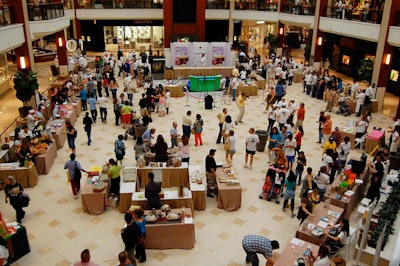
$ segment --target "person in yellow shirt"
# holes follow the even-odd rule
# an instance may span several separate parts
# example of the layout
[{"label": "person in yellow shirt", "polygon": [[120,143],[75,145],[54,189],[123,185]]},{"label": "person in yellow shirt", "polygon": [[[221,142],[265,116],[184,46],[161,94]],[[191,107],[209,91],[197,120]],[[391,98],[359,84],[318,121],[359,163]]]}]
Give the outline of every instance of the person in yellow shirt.
[{"label": "person in yellow shirt", "polygon": [[238,97],[237,99],[237,103],[239,110],[239,114],[236,120],[235,121],[236,126],[239,123],[243,123],[242,119],[243,119],[245,108],[245,106],[246,96],[244,92],[241,92]]},{"label": "person in yellow shirt", "polygon": [[222,134],[222,130],[223,124],[225,121],[225,120],[227,113],[227,108],[223,108],[222,112],[220,112],[217,116],[217,117],[219,121],[219,132],[216,143],[219,144],[221,143]]},{"label": "person in yellow shirt", "polygon": [[322,155],[323,153],[324,155],[327,149],[332,149],[335,153],[336,151],[336,146],[337,148],[336,142],[335,142],[333,137],[331,136],[330,136],[327,142],[324,143]]}]

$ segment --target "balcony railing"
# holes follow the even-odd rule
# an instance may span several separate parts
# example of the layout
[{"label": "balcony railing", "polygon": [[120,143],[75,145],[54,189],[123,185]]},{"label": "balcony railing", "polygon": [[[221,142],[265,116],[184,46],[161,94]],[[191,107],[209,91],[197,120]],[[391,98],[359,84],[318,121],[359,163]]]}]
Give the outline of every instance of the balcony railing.
[{"label": "balcony railing", "polygon": [[59,18],[64,16],[64,8],[62,3],[45,3],[41,4],[29,4],[27,5],[28,9],[28,13],[29,21],[33,21],[48,20]]},{"label": "balcony railing", "polygon": [[315,13],[315,5],[301,4],[282,4],[281,9],[282,11],[280,12],[284,13],[298,15],[304,15],[313,16]]},{"label": "balcony railing", "polygon": [[[107,9],[128,8],[148,8],[163,9],[163,0],[79,0],[78,2],[79,6],[74,8],[87,9],[93,9],[102,8]],[[64,8],[68,9],[72,8],[72,0],[65,0],[64,3]]]},{"label": "balcony railing", "polygon": [[277,11],[277,2],[275,3],[267,3],[267,1],[256,1],[258,2],[250,1],[245,1],[241,2],[236,2],[235,5],[235,10],[246,10],[265,11]]},{"label": "balcony railing", "polygon": [[357,8],[353,9],[345,8],[340,9],[336,7],[328,7],[327,12],[327,17],[335,18],[340,19],[344,19],[364,22],[375,23],[380,24],[382,20],[382,13],[383,13],[381,9],[374,8],[370,8],[366,10],[361,8]]},{"label": "balcony railing", "polygon": [[229,9],[230,1],[226,0],[207,0],[206,7],[208,9]]}]

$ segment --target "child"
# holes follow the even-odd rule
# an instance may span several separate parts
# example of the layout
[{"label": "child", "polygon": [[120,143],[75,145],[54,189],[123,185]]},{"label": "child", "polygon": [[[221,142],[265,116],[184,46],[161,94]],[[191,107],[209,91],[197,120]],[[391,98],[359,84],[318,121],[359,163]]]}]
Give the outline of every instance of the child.
[{"label": "child", "polygon": [[296,173],[296,177],[298,181],[297,183],[299,186],[302,178],[302,174],[304,170],[304,166],[306,166],[306,160],[307,162],[305,155],[303,151],[299,151],[297,159]]}]

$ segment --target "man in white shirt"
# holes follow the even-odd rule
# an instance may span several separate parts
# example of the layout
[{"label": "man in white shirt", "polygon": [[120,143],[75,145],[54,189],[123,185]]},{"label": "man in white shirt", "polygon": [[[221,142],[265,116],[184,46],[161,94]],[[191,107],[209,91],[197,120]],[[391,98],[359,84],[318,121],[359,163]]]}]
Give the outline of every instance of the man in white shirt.
[{"label": "man in white shirt", "polygon": [[[253,159],[255,152],[256,154],[257,144],[259,143],[259,139],[258,135],[254,134],[255,130],[254,128],[250,128],[249,131],[250,135],[246,137],[246,143],[245,141],[246,147],[246,151],[244,168],[248,168],[250,171],[252,168]],[[249,165],[247,164],[249,155],[250,155],[250,158]]]},{"label": "man in white shirt", "polygon": [[170,130],[171,144],[172,149],[173,147],[177,147],[178,146],[177,143],[177,139],[180,135],[178,133],[177,127],[177,123],[178,122],[174,121],[172,126]]},{"label": "man in white shirt", "polygon": [[358,114],[355,116],[360,117],[362,108],[363,105],[366,97],[364,91],[361,91],[356,97],[356,105],[355,112]]},{"label": "man in white shirt", "polygon": [[107,100],[104,96],[97,98],[97,103],[99,106],[101,119],[103,123],[106,123],[107,113],[107,108],[106,103],[107,105]]},{"label": "man in white shirt", "polygon": [[285,151],[285,155],[288,161],[288,167],[291,171],[292,169],[292,168],[295,156],[296,140],[294,139],[292,134],[288,134],[284,144]]},{"label": "man in white shirt", "polygon": [[369,105],[371,103],[371,99],[373,99],[373,94],[374,92],[372,87],[368,81],[367,83],[367,87],[365,91],[365,99],[364,103],[365,105]]},{"label": "man in white shirt", "polygon": [[203,67],[206,66],[206,58],[204,53],[203,52],[199,61],[201,66]]},{"label": "man in white shirt", "polygon": [[312,82],[313,78],[311,73],[307,73],[309,74],[306,74],[305,78],[306,92],[307,95],[310,95],[312,88]]},{"label": "man in white shirt", "polygon": [[353,81],[353,85],[351,87],[351,98],[354,99],[355,99],[356,94],[359,92],[360,87],[357,81],[357,80],[354,79]]},{"label": "man in white shirt", "polygon": [[280,77],[282,70],[282,66],[280,62],[275,69],[275,80],[278,80]]},{"label": "man in white shirt", "polygon": [[189,136],[187,137],[190,138],[191,131],[191,127],[193,122],[191,118],[190,119],[191,113],[191,111],[187,111],[187,112],[185,116],[183,116],[182,123],[183,135]]},{"label": "man in white shirt", "polygon": [[278,118],[279,128],[281,132],[283,127],[286,124],[288,119],[290,115],[290,111],[286,108],[286,103],[282,104],[282,108],[278,110]]}]

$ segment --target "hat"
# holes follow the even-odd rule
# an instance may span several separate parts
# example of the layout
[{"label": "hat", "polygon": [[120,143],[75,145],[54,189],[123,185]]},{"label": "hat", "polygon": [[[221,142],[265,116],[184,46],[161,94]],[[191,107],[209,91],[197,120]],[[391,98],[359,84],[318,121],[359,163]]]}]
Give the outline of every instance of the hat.
[{"label": "hat", "polygon": [[216,151],[215,149],[210,149],[209,154],[210,155],[214,154]]},{"label": "hat", "polygon": [[308,190],[308,194],[313,193],[313,190]]},{"label": "hat", "polygon": [[34,112],[34,110],[32,109],[28,111],[30,112],[28,113],[33,114]]}]

